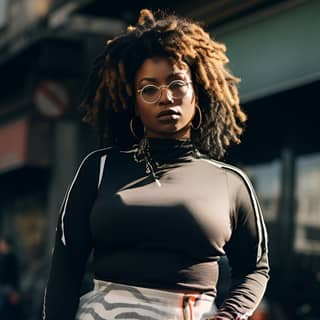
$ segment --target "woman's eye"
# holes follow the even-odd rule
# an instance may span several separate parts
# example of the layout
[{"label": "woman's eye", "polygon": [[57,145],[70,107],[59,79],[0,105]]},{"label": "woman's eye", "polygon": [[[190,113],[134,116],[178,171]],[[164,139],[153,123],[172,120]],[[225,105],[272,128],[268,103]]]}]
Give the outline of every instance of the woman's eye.
[{"label": "woman's eye", "polygon": [[186,84],[182,81],[175,81],[171,83],[170,86],[171,89],[177,89],[182,87]]},{"label": "woman's eye", "polygon": [[157,93],[158,90],[159,89],[153,86],[147,86],[142,89],[143,94],[151,95]]}]

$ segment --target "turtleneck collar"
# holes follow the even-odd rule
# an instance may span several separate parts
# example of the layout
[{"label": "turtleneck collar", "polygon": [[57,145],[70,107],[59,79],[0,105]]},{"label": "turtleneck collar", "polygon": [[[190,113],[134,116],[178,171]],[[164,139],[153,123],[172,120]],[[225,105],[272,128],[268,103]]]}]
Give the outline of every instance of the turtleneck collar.
[{"label": "turtleneck collar", "polygon": [[185,162],[191,162],[193,158],[199,158],[201,154],[196,148],[190,139],[185,140],[173,139],[151,138],[143,137],[135,149],[133,156],[134,160],[138,163],[145,163],[146,169],[146,173],[151,173],[157,184],[160,188],[162,186],[159,179],[162,173],[169,168],[175,167]]},{"label": "turtleneck collar", "polygon": [[149,151],[151,159],[158,162],[175,162],[176,160],[183,159],[187,157],[193,156],[195,151],[195,147],[191,139],[182,140],[176,139],[151,138],[147,138],[149,145]]},{"label": "turtleneck collar", "polygon": [[136,156],[142,160],[148,158],[149,161],[153,161],[160,164],[169,163],[175,163],[181,161],[190,161],[193,157],[197,157],[199,154],[199,152],[194,145],[191,139],[184,139],[186,140],[178,139],[150,138],[144,137],[139,143]]}]

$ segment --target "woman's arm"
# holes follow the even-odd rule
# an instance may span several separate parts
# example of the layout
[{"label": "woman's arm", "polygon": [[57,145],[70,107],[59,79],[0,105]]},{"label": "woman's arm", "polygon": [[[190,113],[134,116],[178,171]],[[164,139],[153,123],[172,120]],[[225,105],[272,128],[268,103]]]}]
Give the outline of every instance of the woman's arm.
[{"label": "woman's arm", "polygon": [[100,155],[98,151],[90,154],[84,159],[79,168],[70,187],[68,189],[61,207],[56,233],[55,245],[53,252],[49,277],[44,299],[43,316],[43,320],[74,320],[78,305],[80,288],[87,260],[92,247],[92,241],[90,231],[90,212],[97,194],[99,177]]},{"label": "woman's arm", "polygon": [[[269,277],[269,270],[267,240],[266,230],[261,211],[256,195],[247,177],[243,173],[242,177],[233,175],[228,178],[233,179],[232,186],[237,185],[236,192],[231,198],[231,204],[234,209],[233,216],[233,232],[230,241],[226,244],[225,249],[231,267],[232,281],[232,286],[229,294],[219,309],[215,319],[220,320],[230,319],[237,320],[247,319],[254,311],[263,297]],[[239,182],[234,182],[236,177]]]}]

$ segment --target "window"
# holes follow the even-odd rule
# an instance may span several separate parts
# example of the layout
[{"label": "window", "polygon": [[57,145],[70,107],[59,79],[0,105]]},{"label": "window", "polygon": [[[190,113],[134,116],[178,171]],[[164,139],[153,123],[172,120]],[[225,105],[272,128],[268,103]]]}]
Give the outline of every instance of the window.
[{"label": "window", "polygon": [[9,1],[7,0],[0,0],[0,29],[1,29],[7,25],[8,19],[8,5]]},{"label": "window", "polygon": [[258,197],[261,206],[264,219],[267,222],[275,221],[277,218],[279,201],[280,197],[280,181],[281,177],[280,173],[281,167],[281,163],[279,160],[275,160],[275,161],[267,163],[250,166],[246,167],[245,170],[251,180]]},{"label": "window", "polygon": [[295,198],[296,200],[296,224],[294,248],[297,252],[304,253],[320,253],[320,153],[316,153],[298,157],[297,162],[297,181]]}]

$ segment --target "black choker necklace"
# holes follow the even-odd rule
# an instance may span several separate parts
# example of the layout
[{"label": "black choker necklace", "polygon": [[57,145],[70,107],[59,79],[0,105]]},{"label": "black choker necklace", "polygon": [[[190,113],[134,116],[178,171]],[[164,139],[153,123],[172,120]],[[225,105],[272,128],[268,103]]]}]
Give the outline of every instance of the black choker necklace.
[{"label": "black choker necklace", "polygon": [[186,140],[178,139],[169,139],[155,138],[143,137],[139,143],[139,144],[134,145],[134,149],[133,158],[136,163],[145,163],[146,167],[146,173],[149,174],[151,173],[159,187],[161,184],[158,176],[156,172],[158,169],[162,169],[164,164],[167,167],[175,166],[179,162],[184,162],[191,161],[192,158],[200,158],[201,154],[198,150],[193,144],[191,139],[184,139]]},{"label": "black choker necklace", "polygon": [[152,160],[159,163],[173,163],[184,158],[191,156],[195,158],[200,158],[200,153],[194,145],[191,139],[184,139],[186,140],[178,139],[172,139],[152,138],[144,137],[135,147],[134,158],[137,163],[140,163],[147,160]]}]

